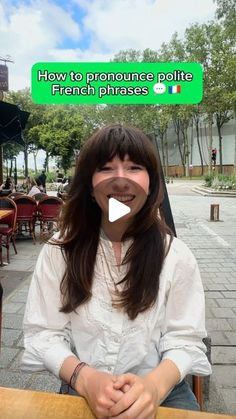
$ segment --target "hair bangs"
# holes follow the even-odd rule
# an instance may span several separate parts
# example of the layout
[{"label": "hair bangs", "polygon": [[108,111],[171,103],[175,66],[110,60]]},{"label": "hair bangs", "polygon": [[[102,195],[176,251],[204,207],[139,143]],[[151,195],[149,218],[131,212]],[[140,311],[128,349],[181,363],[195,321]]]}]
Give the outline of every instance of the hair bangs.
[{"label": "hair bangs", "polygon": [[118,125],[113,127],[113,129],[110,128],[106,130],[105,128],[101,136],[98,136],[95,146],[94,151],[94,155],[93,162],[97,161],[96,162],[97,168],[101,168],[104,164],[112,160],[117,155],[123,162],[127,155],[129,159],[134,162],[142,165],[148,168],[150,159],[148,155],[147,150],[145,143],[149,142],[149,140],[143,133],[138,130],[135,130],[136,132],[127,131],[124,127]]}]

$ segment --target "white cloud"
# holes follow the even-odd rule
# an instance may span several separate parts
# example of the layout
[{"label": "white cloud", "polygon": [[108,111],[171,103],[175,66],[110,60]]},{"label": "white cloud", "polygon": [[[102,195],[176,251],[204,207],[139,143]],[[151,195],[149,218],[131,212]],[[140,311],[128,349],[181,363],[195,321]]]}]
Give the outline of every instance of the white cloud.
[{"label": "white cloud", "polygon": [[51,61],[50,50],[59,46],[61,41],[66,37],[75,40],[79,40],[80,36],[80,30],[79,26],[66,11],[46,0],[43,1],[34,1],[29,5],[23,5],[7,7],[5,2],[5,11],[3,10],[4,4],[0,7],[0,51],[2,56],[9,55],[13,58],[15,64],[9,64],[10,82],[10,89],[22,88],[30,85],[30,76],[31,66],[38,61]]},{"label": "white cloud", "polygon": [[87,14],[84,20],[85,28],[93,34],[93,46],[102,47],[109,50],[116,50],[129,48],[140,49],[150,48],[154,49],[158,49],[163,41],[168,41],[173,33],[177,31],[182,34],[185,28],[192,23],[205,21],[214,16],[215,6],[212,0],[151,0],[89,0],[91,1],[78,0],[79,4],[86,9]]},{"label": "white cloud", "polygon": [[58,61],[77,62],[75,61],[94,62],[104,62],[109,61],[112,57],[110,53],[109,54],[105,54],[102,52],[97,51],[93,50],[88,50],[84,51],[79,49],[53,49],[55,50],[50,50],[50,55],[52,58],[52,60]]},{"label": "white cloud", "polygon": [[[17,6],[13,6],[13,0],[2,0],[2,7],[0,3],[0,55],[10,55],[16,64],[9,64],[9,83],[11,89],[16,90],[30,85],[30,75],[31,67],[35,62],[42,61],[107,61],[111,58],[120,50],[130,48],[142,50],[148,48],[157,50],[163,42],[168,42],[175,30],[182,36],[186,27],[193,23],[198,22],[202,23],[214,17],[215,5],[212,0],[102,0],[68,0],[67,5],[73,11],[72,3],[76,3],[83,8],[85,14],[82,22],[78,22],[72,14],[53,3],[53,0],[32,0],[28,2],[20,1]],[[80,44],[82,28],[87,37],[88,48],[84,50]],[[77,48],[70,47],[70,40],[79,44]],[[68,49],[61,45],[66,38]]]}]

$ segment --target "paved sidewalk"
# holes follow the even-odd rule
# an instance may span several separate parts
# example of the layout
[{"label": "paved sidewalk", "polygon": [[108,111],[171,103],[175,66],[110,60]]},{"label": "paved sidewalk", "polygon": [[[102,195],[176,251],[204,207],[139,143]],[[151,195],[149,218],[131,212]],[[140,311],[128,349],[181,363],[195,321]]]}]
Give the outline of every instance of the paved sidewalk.
[{"label": "paved sidewalk", "polygon": [[[210,400],[205,405],[206,410],[217,412],[236,414],[236,200],[233,198],[193,196],[182,196],[172,195],[173,189],[169,188],[170,199],[177,231],[178,237],[184,240],[192,250],[198,261],[205,291],[206,301],[206,322],[208,333],[212,340],[212,354],[213,372],[210,382]],[[220,222],[210,222],[210,206],[214,203],[220,204]]]},{"label": "paved sidewalk", "polygon": [[[198,260],[203,280],[206,298],[206,308],[207,328],[212,340],[212,352],[213,372],[210,385],[210,401],[205,403],[205,409],[214,412],[236,414],[236,210],[236,200],[232,198],[217,198],[187,195],[183,196],[175,194],[176,184],[168,186],[173,214],[175,220],[178,237],[184,240],[192,250]],[[13,291],[8,289],[9,295],[4,299],[3,310],[3,325],[2,348],[0,359],[0,386],[34,389],[44,391],[58,391],[60,385],[59,380],[48,373],[26,373],[20,371],[20,361],[23,349],[22,330],[22,320],[27,293],[33,268],[41,247],[38,243],[35,247],[30,240],[22,242],[17,242],[18,255],[11,255],[11,264],[1,269],[0,274],[4,289],[7,281],[14,281],[18,287]],[[220,222],[209,222],[211,203],[220,203]]]}]

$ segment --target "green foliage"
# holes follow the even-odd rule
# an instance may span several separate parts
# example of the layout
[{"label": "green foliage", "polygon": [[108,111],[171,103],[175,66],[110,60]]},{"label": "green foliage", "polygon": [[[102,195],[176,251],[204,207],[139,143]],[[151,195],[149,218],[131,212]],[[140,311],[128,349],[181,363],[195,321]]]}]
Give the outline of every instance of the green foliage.
[{"label": "green foliage", "polygon": [[234,175],[225,175],[219,174],[215,175],[213,174],[209,174],[211,175],[207,175],[204,177],[205,181],[205,186],[210,187],[217,190],[236,190],[236,176]]},{"label": "green foliage", "polygon": [[11,160],[18,155],[21,150],[22,152],[22,146],[16,143],[7,143],[3,145],[3,159],[6,160]]},{"label": "green foliage", "polygon": [[50,171],[46,173],[46,182],[48,183],[52,183],[56,181],[57,177],[57,175],[55,171]]},{"label": "green foliage", "polygon": [[236,39],[236,7],[235,0],[214,0],[214,1],[217,5],[216,15],[219,20],[221,21],[225,28],[228,39],[231,39],[234,43],[235,45]]},{"label": "green foliage", "polygon": [[204,177],[205,183],[203,184],[207,187],[211,187],[212,185],[213,180],[215,176],[214,177],[214,173],[210,173],[212,174],[206,174]]}]

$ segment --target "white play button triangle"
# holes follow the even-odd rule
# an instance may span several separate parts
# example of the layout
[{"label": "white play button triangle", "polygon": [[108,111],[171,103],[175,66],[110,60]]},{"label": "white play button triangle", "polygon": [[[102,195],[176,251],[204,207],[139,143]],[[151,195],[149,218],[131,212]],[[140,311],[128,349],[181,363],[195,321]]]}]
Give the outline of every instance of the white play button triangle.
[{"label": "white play button triangle", "polygon": [[113,222],[129,213],[132,210],[128,206],[113,198],[111,198],[109,199],[108,212],[108,218],[110,222]]}]

